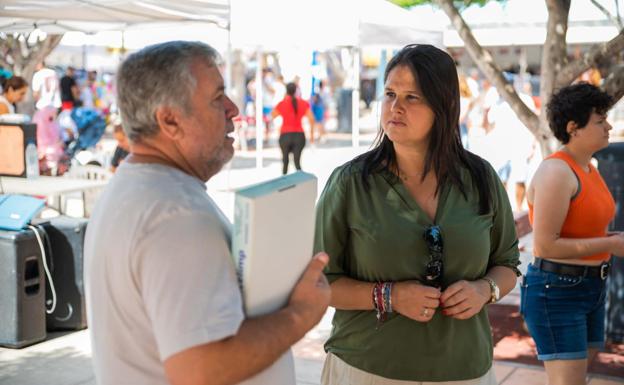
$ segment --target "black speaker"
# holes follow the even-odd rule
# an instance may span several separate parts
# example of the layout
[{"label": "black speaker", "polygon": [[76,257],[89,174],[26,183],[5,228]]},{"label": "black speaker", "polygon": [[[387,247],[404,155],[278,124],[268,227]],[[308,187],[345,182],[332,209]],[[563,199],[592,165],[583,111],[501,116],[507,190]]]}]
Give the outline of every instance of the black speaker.
[{"label": "black speaker", "polygon": [[[598,161],[598,169],[614,198],[616,205],[616,212],[614,220],[609,226],[609,230],[614,231],[624,231],[624,143],[620,142],[613,142],[606,148],[595,154],[595,157]],[[608,288],[606,323],[606,334],[609,341],[615,343],[624,343],[624,261],[620,258],[614,256],[611,260],[612,265],[610,271],[610,275],[607,282]]]},{"label": "black speaker", "polygon": [[[59,216],[48,220],[39,225],[44,229],[48,239],[47,260],[51,275],[51,279],[56,295],[56,306],[53,312],[46,316],[47,331],[60,330],[79,330],[87,327],[83,275],[83,250],[85,234],[88,220],[83,218],[75,218],[64,216]],[[46,305],[49,310],[52,304],[52,288],[49,281],[46,287]]]},{"label": "black speaker", "polygon": [[20,348],[44,340],[46,336],[46,327],[44,303],[45,299],[45,283],[40,248],[33,230],[13,231],[0,231],[0,345],[15,348]]}]

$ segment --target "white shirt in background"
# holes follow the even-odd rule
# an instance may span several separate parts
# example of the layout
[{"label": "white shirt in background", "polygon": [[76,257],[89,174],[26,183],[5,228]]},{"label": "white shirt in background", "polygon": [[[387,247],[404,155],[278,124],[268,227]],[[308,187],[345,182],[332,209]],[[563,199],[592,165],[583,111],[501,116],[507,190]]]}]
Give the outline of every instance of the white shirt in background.
[{"label": "white shirt in background", "polygon": [[61,105],[59,82],[59,78],[54,70],[47,68],[42,68],[33,75],[32,86],[32,90],[39,93],[39,98],[36,103],[36,108],[41,109],[50,106],[58,109]]}]

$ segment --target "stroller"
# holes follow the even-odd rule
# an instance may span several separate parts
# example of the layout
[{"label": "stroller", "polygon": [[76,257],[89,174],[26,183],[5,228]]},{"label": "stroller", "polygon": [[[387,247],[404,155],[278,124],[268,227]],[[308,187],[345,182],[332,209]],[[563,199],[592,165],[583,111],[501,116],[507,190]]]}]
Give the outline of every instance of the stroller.
[{"label": "stroller", "polygon": [[65,152],[70,161],[78,152],[94,146],[98,143],[104,133],[106,126],[106,121],[97,110],[91,108],[80,107],[72,109],[71,113],[71,117],[76,126],[76,135],[67,145]]},{"label": "stroller", "polygon": [[105,131],[106,125],[105,119],[100,112],[95,109],[83,107],[78,107],[71,110],[71,112],[67,110],[62,112],[59,116],[59,123],[63,130],[63,140],[65,143],[65,148],[63,156],[59,164],[59,174],[62,174],[70,168],[73,159],[82,151],[95,146],[99,142]]}]

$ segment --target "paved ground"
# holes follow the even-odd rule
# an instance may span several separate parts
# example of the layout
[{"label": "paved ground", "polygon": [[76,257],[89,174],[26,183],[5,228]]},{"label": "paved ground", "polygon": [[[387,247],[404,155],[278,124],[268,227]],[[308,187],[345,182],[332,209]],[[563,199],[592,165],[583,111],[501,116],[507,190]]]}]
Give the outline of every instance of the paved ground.
[{"label": "paved ground", "polygon": [[[19,350],[0,348],[0,385],[88,385],[95,384],[91,363],[91,350],[87,330],[69,333],[55,333],[50,335],[47,341]],[[281,175],[280,155],[278,148],[269,148],[265,153],[264,168],[255,169],[255,153],[239,153],[232,163],[208,183],[208,192],[231,220],[233,209],[233,189]],[[362,147],[358,148],[348,147],[351,141],[349,135],[333,134],[328,142],[315,148],[307,147],[304,152],[302,162],[304,170],[317,174],[319,181],[319,191],[323,187],[331,171],[337,166],[347,161],[368,148],[374,136],[374,131],[370,129],[362,135]],[[319,325],[307,334],[293,349],[296,359],[297,385],[318,385],[324,356],[322,343],[328,337],[331,326],[332,309],[330,309]],[[542,368],[498,362],[494,365],[499,384],[511,385],[518,384],[529,385],[546,384],[546,377]],[[589,385],[612,385],[624,383],[622,378],[595,378],[590,379]],[[504,299],[504,303],[515,304],[519,302],[517,289]],[[530,253],[524,252],[522,258],[525,263],[530,259]],[[521,240],[522,244],[530,245],[530,235]]]},{"label": "paved ground", "polygon": [[[95,385],[91,362],[91,349],[87,330],[77,332],[52,334],[47,341],[19,350],[0,348],[0,385]],[[293,348],[296,360],[297,385],[319,385],[323,358],[322,342],[329,333],[331,314],[334,312],[330,309],[321,323]],[[546,377],[542,368],[530,366],[496,362],[494,368],[499,384],[510,385],[546,385]],[[588,385],[610,385],[623,384],[624,380],[620,378],[592,377]]]}]

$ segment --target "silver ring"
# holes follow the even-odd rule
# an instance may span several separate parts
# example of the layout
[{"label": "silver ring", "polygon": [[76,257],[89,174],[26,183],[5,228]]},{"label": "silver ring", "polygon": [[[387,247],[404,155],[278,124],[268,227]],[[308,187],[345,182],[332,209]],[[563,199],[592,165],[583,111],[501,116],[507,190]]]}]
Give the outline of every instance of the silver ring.
[{"label": "silver ring", "polygon": [[428,308],[424,308],[422,312],[421,311],[421,316],[427,317],[429,313],[429,309]]}]

